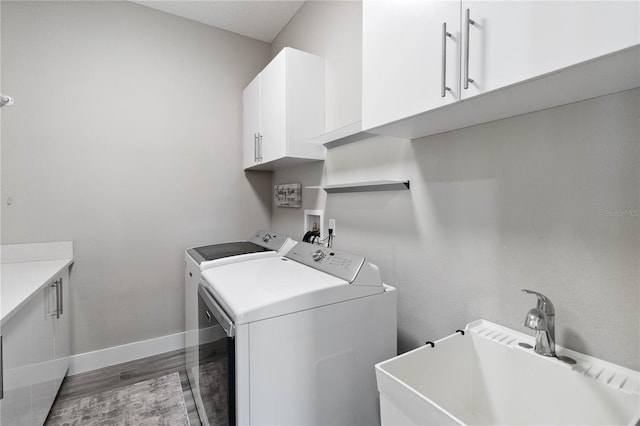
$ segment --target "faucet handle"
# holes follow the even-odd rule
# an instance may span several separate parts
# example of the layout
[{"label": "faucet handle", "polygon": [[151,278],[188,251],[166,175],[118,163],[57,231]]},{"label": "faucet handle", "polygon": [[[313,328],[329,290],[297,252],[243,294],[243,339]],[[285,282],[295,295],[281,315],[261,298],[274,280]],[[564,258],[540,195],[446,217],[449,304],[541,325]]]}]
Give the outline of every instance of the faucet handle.
[{"label": "faucet handle", "polygon": [[538,299],[537,308],[541,310],[548,315],[554,315],[555,313],[554,307],[550,299],[541,293],[532,290],[522,289],[524,293],[536,295]]}]

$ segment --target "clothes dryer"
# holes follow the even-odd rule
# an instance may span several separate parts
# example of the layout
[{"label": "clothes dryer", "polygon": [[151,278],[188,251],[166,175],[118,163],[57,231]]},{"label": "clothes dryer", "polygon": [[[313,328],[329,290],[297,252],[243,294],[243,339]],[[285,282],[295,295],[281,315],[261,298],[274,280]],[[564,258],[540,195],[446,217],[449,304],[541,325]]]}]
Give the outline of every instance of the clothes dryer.
[{"label": "clothes dryer", "polygon": [[200,322],[208,327],[200,327],[200,387],[208,423],[213,424],[264,425],[372,425],[379,424],[379,407],[374,365],[396,354],[397,324],[396,290],[383,283],[378,268],[361,256],[305,243],[297,243],[286,255],[227,265],[205,271],[199,289]]},{"label": "clothes dryer", "polygon": [[222,265],[273,256],[281,256],[287,253],[296,243],[287,236],[273,232],[260,230],[252,234],[246,241],[236,241],[226,242],[186,249],[185,254],[185,361],[188,377],[199,413],[202,413],[202,401],[199,395],[198,378],[198,284],[200,283],[202,271]]}]

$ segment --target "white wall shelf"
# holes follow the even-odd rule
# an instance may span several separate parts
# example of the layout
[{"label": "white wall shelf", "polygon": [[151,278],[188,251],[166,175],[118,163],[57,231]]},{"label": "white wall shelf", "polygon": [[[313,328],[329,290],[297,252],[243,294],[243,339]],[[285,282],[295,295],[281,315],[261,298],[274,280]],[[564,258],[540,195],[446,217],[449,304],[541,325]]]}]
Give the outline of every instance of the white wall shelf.
[{"label": "white wall shelf", "polygon": [[408,180],[402,181],[380,180],[382,181],[371,181],[336,185],[316,186],[307,186],[306,189],[322,189],[329,193],[363,192],[383,191],[400,190],[410,190],[410,183]]},{"label": "white wall shelf", "polygon": [[323,134],[312,139],[310,142],[324,145],[325,148],[330,149],[358,141],[375,136],[377,134],[362,131],[362,121],[358,121],[353,123],[332,131]]}]

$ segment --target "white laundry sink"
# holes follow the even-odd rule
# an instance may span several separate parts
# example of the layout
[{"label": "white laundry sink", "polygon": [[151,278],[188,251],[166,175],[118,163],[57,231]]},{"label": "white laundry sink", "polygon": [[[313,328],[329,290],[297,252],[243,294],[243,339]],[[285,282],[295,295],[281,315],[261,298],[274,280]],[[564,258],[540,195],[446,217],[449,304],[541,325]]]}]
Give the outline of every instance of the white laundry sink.
[{"label": "white laundry sink", "polygon": [[434,346],[425,346],[376,365],[376,375],[380,396],[382,425],[440,425],[444,424],[539,425],[635,425],[640,419],[639,372],[556,346],[558,355],[573,358],[575,364],[535,354],[532,349],[523,348],[519,343],[535,344],[532,337],[480,319],[466,326],[464,336],[459,332],[435,342]]}]

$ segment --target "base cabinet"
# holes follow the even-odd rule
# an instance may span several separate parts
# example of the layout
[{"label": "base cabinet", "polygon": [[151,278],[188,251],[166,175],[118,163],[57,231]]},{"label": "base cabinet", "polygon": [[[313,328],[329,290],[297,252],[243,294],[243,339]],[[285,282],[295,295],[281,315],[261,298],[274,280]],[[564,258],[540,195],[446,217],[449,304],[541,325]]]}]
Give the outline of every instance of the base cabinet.
[{"label": "base cabinet", "polygon": [[69,314],[65,304],[68,300],[69,285],[69,272],[66,268],[57,277],[34,294],[27,303],[2,326],[2,360],[3,398],[0,402],[0,425],[43,425],[56,396],[58,390],[68,370],[70,359],[70,327]]},{"label": "base cabinet", "polygon": [[56,316],[53,322],[54,328],[54,355],[55,385],[56,393],[68,371],[70,365],[71,349],[71,318],[68,311],[70,288],[69,269],[65,269],[58,278],[59,282],[59,316]]},{"label": "base cabinet", "polygon": [[31,302],[29,316],[31,339],[30,357],[31,395],[31,408],[34,426],[43,424],[57,391],[56,382],[54,337],[54,322],[56,318],[52,311],[52,298],[56,298],[56,284],[51,283],[41,290]]},{"label": "base cabinet", "polygon": [[30,354],[31,342],[30,307],[28,303],[24,308],[17,312],[7,323],[2,326],[3,372],[3,398],[0,402],[1,412],[0,425],[34,425],[31,409],[31,377]]}]

